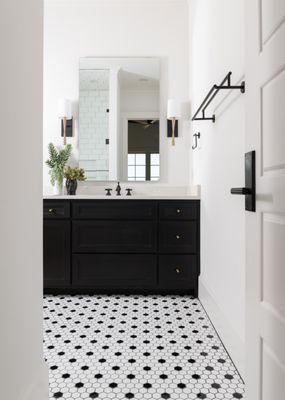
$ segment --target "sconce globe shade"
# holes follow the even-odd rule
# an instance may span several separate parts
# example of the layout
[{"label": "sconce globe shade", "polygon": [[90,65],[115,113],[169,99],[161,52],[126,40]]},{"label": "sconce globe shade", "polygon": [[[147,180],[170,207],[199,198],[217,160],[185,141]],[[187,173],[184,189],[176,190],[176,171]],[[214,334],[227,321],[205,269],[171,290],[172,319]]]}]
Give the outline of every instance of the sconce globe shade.
[{"label": "sconce globe shade", "polygon": [[63,98],[62,98],[58,100],[58,117],[61,118],[71,119],[72,118],[72,114],[71,101],[67,99]]},{"label": "sconce globe shade", "polygon": [[181,116],[181,103],[178,101],[174,99],[170,99],[168,100],[167,109],[167,119],[174,119],[172,118],[179,119]]}]

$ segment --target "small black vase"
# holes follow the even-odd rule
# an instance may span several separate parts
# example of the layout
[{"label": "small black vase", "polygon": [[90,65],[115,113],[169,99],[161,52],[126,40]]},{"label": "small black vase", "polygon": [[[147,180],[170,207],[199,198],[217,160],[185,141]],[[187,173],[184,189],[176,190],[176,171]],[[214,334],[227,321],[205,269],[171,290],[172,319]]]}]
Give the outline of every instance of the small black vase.
[{"label": "small black vase", "polygon": [[67,194],[70,195],[74,195],[76,194],[77,184],[77,180],[67,179],[66,180],[66,184]]}]

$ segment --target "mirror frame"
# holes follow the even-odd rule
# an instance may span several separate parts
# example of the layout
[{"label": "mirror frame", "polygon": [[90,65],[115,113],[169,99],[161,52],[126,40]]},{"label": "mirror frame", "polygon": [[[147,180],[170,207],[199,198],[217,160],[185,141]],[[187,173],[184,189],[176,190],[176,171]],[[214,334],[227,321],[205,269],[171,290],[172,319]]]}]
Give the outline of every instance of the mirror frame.
[{"label": "mirror frame", "polygon": [[[104,69],[110,70],[112,66],[112,61],[115,65],[117,59],[126,62],[132,60],[138,62],[151,60],[157,63],[159,79],[159,110],[156,112],[152,111],[138,112],[125,112],[121,113],[122,130],[121,137],[117,137],[118,140],[116,144],[118,153],[117,163],[120,165],[117,168],[117,178],[107,180],[100,180],[90,179],[85,182],[92,183],[116,182],[119,180],[124,183],[139,184],[153,184],[161,182],[162,176],[161,161],[160,163],[159,180],[153,181],[149,180],[143,181],[128,181],[127,176],[128,145],[128,119],[159,119],[159,148],[160,160],[162,159],[161,154],[161,107],[161,62],[160,57],[145,56],[139,57],[125,56],[106,56],[108,57],[100,56],[88,56],[84,57],[79,57],[78,72],[79,75],[81,70]],[[78,123],[78,162],[80,158],[80,147],[79,143],[80,139],[80,127]],[[80,78],[78,86],[80,92]],[[80,110],[78,112],[80,115]]]}]

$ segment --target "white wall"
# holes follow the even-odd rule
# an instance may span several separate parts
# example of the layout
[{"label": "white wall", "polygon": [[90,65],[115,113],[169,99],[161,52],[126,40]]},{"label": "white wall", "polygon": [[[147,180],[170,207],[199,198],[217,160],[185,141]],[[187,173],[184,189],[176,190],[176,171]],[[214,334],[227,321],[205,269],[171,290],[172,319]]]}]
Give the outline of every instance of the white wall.
[{"label": "white wall", "polygon": [[[216,109],[217,122],[193,122],[192,127],[192,134],[201,131],[200,149],[193,151],[193,176],[194,184],[201,184],[201,300],[212,299],[229,329],[235,337],[236,352],[233,356],[242,370],[245,321],[245,240],[244,224],[245,220],[244,200],[243,196],[232,196],[229,188],[244,186],[244,106],[245,96],[236,91],[226,98],[226,92],[220,92],[209,109],[210,114]],[[229,70],[233,72],[233,83],[237,82],[244,74],[244,2],[240,0],[190,0],[191,51],[190,59],[192,72],[191,86],[193,111],[197,108],[212,85],[221,81]]]},{"label": "white wall", "polygon": [[[161,58],[161,97],[160,102],[162,121],[161,138],[162,172],[163,182],[170,184],[183,185],[189,185],[189,132],[187,123],[182,123],[182,128],[175,147],[171,147],[170,140],[166,138],[166,106],[168,97],[174,97],[183,100],[188,100],[189,52],[188,39],[188,5],[186,0],[92,0],[45,0],[44,62],[44,158],[48,157],[46,150],[48,142],[61,143],[57,113],[57,98],[66,97],[78,102],[78,65],[80,57],[93,56],[152,56]],[[44,186],[48,186],[48,176],[46,168],[44,174]],[[76,148],[77,144],[77,136],[70,141]]]},{"label": "white wall", "polygon": [[1,326],[0,332],[1,400],[41,400],[48,399],[48,372],[43,360],[42,343],[42,189],[42,33],[42,3],[37,0],[26,0],[22,2],[15,0],[2,0],[0,4],[0,42],[1,52],[0,75],[1,98],[0,102],[1,124],[1,149],[0,166],[1,170],[0,207],[0,304]]}]

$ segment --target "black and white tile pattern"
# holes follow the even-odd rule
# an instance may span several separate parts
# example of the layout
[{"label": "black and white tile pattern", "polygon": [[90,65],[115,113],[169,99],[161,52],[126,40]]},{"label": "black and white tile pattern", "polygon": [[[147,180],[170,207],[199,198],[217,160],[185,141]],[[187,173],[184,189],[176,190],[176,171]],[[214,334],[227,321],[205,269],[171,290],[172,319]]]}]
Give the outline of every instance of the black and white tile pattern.
[{"label": "black and white tile pattern", "polygon": [[50,399],[59,398],[70,400],[77,399],[204,399],[244,399],[244,385],[240,377],[198,300],[187,296],[149,296],[101,295],[87,296],[44,296],[44,352],[50,371]]}]

